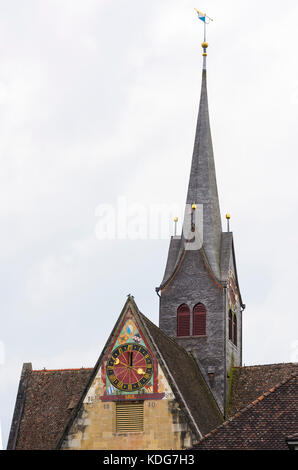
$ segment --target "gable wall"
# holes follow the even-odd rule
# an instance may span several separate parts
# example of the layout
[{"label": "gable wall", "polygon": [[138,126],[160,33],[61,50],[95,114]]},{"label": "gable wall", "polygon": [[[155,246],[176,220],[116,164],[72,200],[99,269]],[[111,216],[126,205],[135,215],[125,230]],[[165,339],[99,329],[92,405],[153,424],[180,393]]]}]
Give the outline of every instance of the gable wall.
[{"label": "gable wall", "polygon": [[100,399],[104,393],[104,382],[102,378],[102,369],[100,368],[84,401],[83,405],[68,434],[61,448],[67,450],[90,450],[101,449],[118,450],[157,449],[179,449],[192,446],[192,437],[190,429],[183,414],[179,409],[179,405],[164,375],[160,366],[158,366],[158,391],[165,394],[161,400],[144,400],[144,432],[117,433],[115,427],[115,413],[116,405],[115,401],[105,402]]}]

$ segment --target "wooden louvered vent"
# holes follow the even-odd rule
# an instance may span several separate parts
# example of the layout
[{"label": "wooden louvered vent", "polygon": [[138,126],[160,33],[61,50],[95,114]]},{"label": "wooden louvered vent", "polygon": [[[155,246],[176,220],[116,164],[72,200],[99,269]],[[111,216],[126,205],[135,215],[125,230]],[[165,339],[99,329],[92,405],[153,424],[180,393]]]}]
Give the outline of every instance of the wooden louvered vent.
[{"label": "wooden louvered vent", "polygon": [[204,305],[200,303],[194,307],[193,314],[193,335],[196,336],[205,336],[206,334],[206,309]]},{"label": "wooden louvered vent", "polygon": [[185,304],[183,304],[178,308],[177,315],[177,336],[189,336],[190,334],[190,311],[189,307]]},{"label": "wooden louvered vent", "polygon": [[120,433],[135,432],[142,432],[144,428],[144,402],[128,402],[124,403],[116,403],[116,432]]}]

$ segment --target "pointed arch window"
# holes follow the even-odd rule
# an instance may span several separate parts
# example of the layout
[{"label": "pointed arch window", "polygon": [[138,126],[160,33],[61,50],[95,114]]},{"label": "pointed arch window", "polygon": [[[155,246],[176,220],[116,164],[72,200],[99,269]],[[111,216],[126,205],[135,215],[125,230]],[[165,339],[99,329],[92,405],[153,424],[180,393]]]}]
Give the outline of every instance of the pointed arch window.
[{"label": "pointed arch window", "polygon": [[229,340],[234,343],[235,346],[237,346],[237,315],[230,310],[229,309],[228,326]]},{"label": "pointed arch window", "polygon": [[203,304],[199,303],[194,307],[193,312],[193,335],[196,336],[205,336],[206,334],[206,308]]},{"label": "pointed arch window", "polygon": [[228,324],[229,332],[229,340],[232,341],[233,341],[233,317],[232,312],[230,309],[229,312]]},{"label": "pointed arch window", "polygon": [[236,347],[237,345],[237,318],[235,313],[233,316],[233,342]]},{"label": "pointed arch window", "polygon": [[177,311],[177,336],[189,336],[190,334],[190,310],[187,304],[181,304]]}]

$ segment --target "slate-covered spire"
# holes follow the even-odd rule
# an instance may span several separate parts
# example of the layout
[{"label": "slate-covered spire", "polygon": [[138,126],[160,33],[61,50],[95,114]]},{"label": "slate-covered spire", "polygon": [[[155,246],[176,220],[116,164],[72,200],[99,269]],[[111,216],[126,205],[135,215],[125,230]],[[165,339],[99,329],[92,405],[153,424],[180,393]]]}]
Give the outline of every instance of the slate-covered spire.
[{"label": "slate-covered spire", "polygon": [[209,117],[207,92],[206,49],[209,45],[203,41],[203,65],[201,91],[200,103],[194,145],[189,183],[186,203],[191,205],[195,203],[200,211],[203,204],[203,247],[213,273],[220,278],[220,246],[222,229],[216,177]]}]

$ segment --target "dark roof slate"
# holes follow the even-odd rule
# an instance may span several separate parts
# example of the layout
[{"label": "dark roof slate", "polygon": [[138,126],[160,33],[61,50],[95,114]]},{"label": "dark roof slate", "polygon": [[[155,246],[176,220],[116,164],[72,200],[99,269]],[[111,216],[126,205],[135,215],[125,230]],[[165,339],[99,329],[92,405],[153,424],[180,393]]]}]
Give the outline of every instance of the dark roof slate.
[{"label": "dark roof slate", "polygon": [[[178,389],[184,400],[202,435],[207,433],[223,422],[223,417],[210,390],[205,381],[194,358],[183,348],[176,343],[173,339],[169,337],[140,312],[140,316],[147,328],[150,335],[158,349],[170,372]],[[171,378],[168,380],[173,388],[173,382]]]},{"label": "dark roof slate", "polygon": [[72,409],[80,397],[93,369],[70,369],[66,370],[51,370],[31,371],[27,386],[24,407],[19,429],[16,445],[16,449],[20,449],[25,450],[30,449],[38,450],[55,449],[62,432],[70,416]]},{"label": "dark roof slate", "polygon": [[298,363],[281,363],[279,364],[273,364],[252,366],[240,367],[235,367],[233,370],[231,390],[228,408],[228,416],[230,417],[253,401],[272,387],[286,379],[291,373],[298,371]]},{"label": "dark roof slate", "polygon": [[168,253],[167,262],[165,271],[163,279],[161,285],[162,286],[166,283],[173,274],[175,271],[175,269],[179,260],[181,256],[181,250],[182,242],[181,237],[171,237]]},{"label": "dark roof slate", "polygon": [[221,256],[220,260],[221,276],[221,280],[227,280],[229,271],[231,254],[232,250],[233,236],[232,232],[224,232],[222,233],[221,244]]},{"label": "dark roof slate", "polygon": [[288,378],[259,397],[238,413],[208,434],[195,445],[193,449],[226,450],[287,450],[288,446],[286,441],[288,436],[296,432],[298,427],[298,377],[297,373],[293,373]]}]

